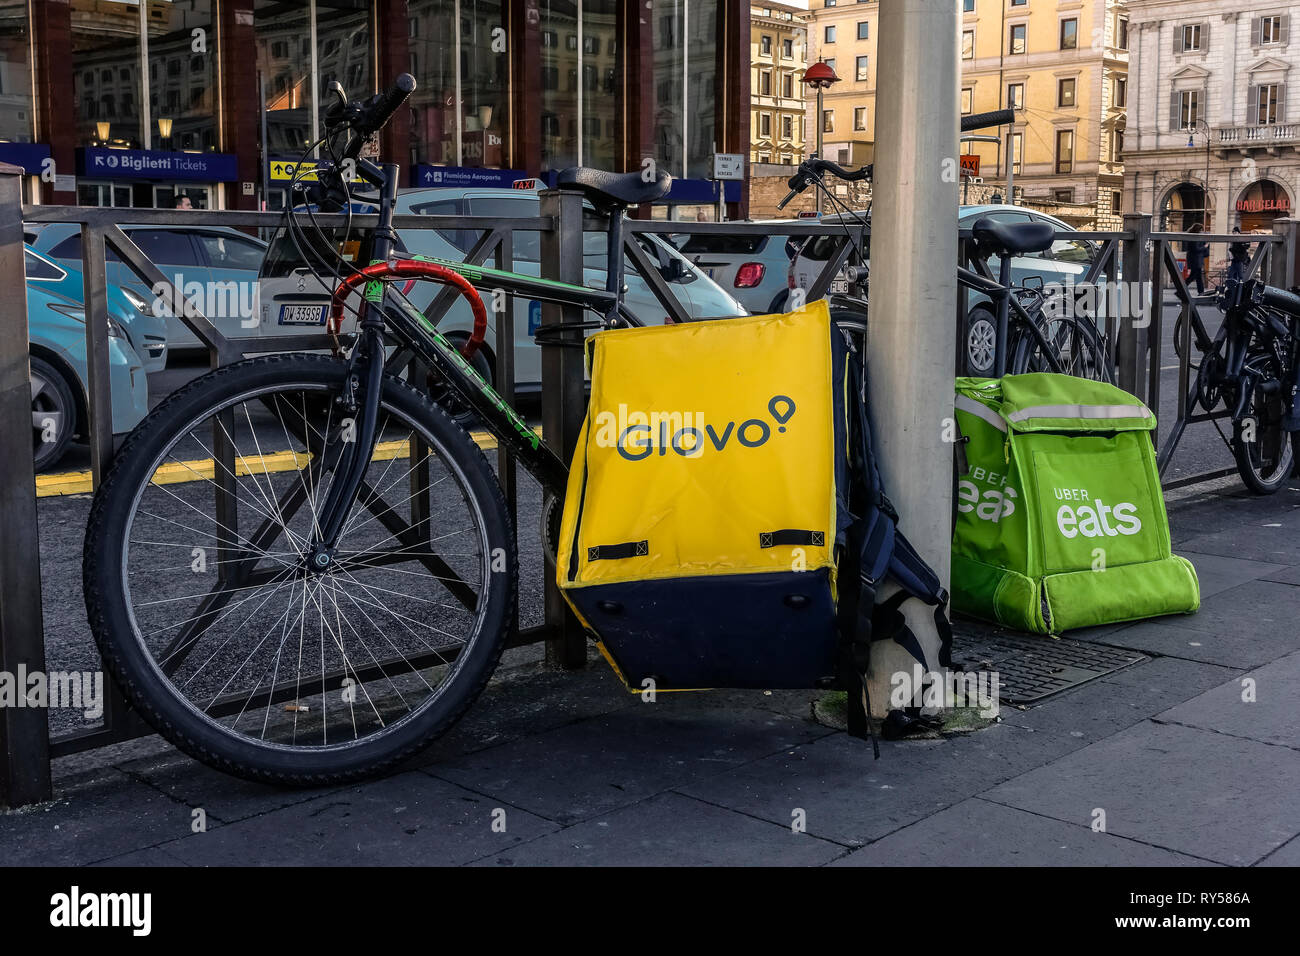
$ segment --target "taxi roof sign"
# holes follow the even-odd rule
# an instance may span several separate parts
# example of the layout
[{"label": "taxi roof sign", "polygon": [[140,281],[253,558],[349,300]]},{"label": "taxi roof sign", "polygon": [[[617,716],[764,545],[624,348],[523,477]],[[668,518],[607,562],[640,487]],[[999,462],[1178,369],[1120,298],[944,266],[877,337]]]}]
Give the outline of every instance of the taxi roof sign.
[{"label": "taxi roof sign", "polygon": [[541,184],[539,180],[535,178],[523,178],[513,182],[511,188],[521,190],[533,190],[539,188]]}]

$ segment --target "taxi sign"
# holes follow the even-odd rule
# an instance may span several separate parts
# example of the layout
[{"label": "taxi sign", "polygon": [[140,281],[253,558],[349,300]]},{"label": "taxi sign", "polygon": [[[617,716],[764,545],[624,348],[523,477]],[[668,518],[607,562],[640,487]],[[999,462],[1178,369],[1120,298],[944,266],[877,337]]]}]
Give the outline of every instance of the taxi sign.
[{"label": "taxi sign", "polygon": [[980,174],[980,156],[976,154],[966,154],[959,157],[960,163],[960,172],[962,177],[969,178],[977,178]]}]

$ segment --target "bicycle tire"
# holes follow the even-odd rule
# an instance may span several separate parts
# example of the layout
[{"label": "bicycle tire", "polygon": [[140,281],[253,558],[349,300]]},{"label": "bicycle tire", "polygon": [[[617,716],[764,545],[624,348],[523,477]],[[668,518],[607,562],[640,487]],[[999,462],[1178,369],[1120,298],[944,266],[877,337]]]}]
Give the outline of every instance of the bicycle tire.
[{"label": "bicycle tire", "polygon": [[[1071,353],[1068,357],[1056,346],[1054,356],[1064,373],[1091,380],[1114,384],[1116,380],[1115,367],[1107,352],[1104,340],[1090,320],[1074,316],[1061,316],[1039,321],[1050,346],[1065,341],[1071,342]],[[1028,330],[1018,338],[1009,371],[1013,374],[1051,371],[1051,365],[1041,353],[1041,347],[1036,338]]]},{"label": "bicycle tire", "polygon": [[[332,396],[343,385],[347,364],[318,354],[279,354],[250,359],[211,372],[172,394],[135,429],[121,448],[94,499],[88,523],[83,564],[86,607],[92,631],[107,668],[133,706],[150,725],[184,752],[227,773],[273,784],[299,786],[334,784],[373,775],[408,758],[451,727],[468,709],[485,686],[499,660],[514,613],[519,575],[510,521],[502,491],[482,451],[450,417],[421,393],[390,375],[385,377],[380,405],[395,419],[411,423],[430,452],[411,466],[420,468],[437,451],[473,518],[484,556],[491,555],[492,574],[482,577],[483,594],[473,608],[474,631],[435,689],[410,659],[411,674],[396,674],[400,678],[420,677],[432,696],[365,739],[313,746],[286,746],[280,741],[256,740],[226,727],[196,707],[166,676],[138,629],[132,599],[131,535],[143,495],[157,485],[159,461],[200,423],[241,401],[301,386]],[[267,719],[289,720],[275,710],[274,675],[266,696]],[[289,705],[296,737],[300,706]],[[325,641],[321,636],[321,672],[326,674]],[[380,672],[394,688],[392,676],[377,662]],[[260,677],[247,700],[258,698]],[[321,469],[319,492],[324,497],[325,477]],[[325,707],[310,718],[326,720]],[[340,625],[339,653],[346,661]],[[329,443],[319,453],[324,464]]]},{"label": "bicycle tire", "polygon": [[[1233,434],[1230,444],[1242,483],[1254,494],[1262,496],[1274,494],[1287,484],[1292,474],[1296,454],[1294,433],[1289,437],[1282,427],[1283,407],[1280,393],[1262,395],[1258,385],[1249,400],[1245,417],[1233,421]],[[1283,373],[1272,350],[1253,350],[1247,357],[1246,365],[1261,360],[1270,366],[1270,374],[1280,379]],[[1251,441],[1245,438],[1247,423],[1253,424]]]}]

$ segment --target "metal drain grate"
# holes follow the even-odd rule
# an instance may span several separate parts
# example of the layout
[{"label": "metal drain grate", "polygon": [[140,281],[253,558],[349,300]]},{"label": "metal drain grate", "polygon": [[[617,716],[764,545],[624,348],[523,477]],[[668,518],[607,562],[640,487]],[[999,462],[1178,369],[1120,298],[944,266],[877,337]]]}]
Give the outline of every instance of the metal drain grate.
[{"label": "metal drain grate", "polygon": [[1001,702],[1012,704],[1028,704],[1147,659],[1145,655],[1135,651],[1097,645],[1073,640],[1012,633],[982,634],[958,634],[954,635],[953,664],[968,670],[996,670],[999,674]]}]

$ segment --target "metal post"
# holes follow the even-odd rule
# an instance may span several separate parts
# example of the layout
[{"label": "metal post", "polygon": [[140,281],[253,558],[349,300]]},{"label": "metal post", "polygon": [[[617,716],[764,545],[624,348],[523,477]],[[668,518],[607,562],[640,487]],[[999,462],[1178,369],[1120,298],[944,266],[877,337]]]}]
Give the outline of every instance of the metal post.
[{"label": "metal post", "polygon": [[1007,133],[1008,154],[1007,190],[1006,203],[1010,205],[1015,205],[1014,188],[1015,142],[1014,123]]},{"label": "metal post", "polygon": [[[553,337],[553,343],[542,346],[542,419],[544,440],[566,462],[571,461],[585,413],[586,399],[581,330],[575,329]],[[541,234],[541,274],[553,279],[579,285],[583,284],[583,208],[581,192],[547,189],[540,194],[540,214],[553,220],[554,228]],[[553,570],[547,569],[545,584],[545,619],[555,633],[547,640],[546,659],[548,666],[572,669],[584,666],[586,656],[586,637],[556,587]],[[548,302],[543,304],[543,324],[580,323],[584,318],[582,308]]]},{"label": "metal post", "polygon": [[[1116,348],[1116,360],[1119,386],[1141,399],[1145,373],[1146,330],[1152,319],[1151,310],[1163,307],[1161,302],[1147,301],[1147,293],[1150,288],[1151,264],[1148,248],[1151,244],[1152,215],[1145,213],[1130,213],[1123,216],[1123,230],[1134,238],[1124,241],[1122,257],[1122,274],[1127,288],[1137,290],[1143,309],[1141,318],[1120,318],[1118,322]],[[1131,307],[1127,312],[1132,315]]]},{"label": "metal post", "polygon": [[[957,5],[949,0],[892,0],[880,6],[880,76],[870,297],[871,333],[868,339],[869,401],[884,486],[900,515],[901,528],[946,584],[950,573],[952,444],[945,441],[945,420],[952,416],[957,286],[955,269],[934,269],[934,264],[958,261],[958,177],[948,174],[957,160],[959,67]],[[890,674],[912,669],[912,658],[896,644],[885,641],[873,646],[871,682],[872,713],[883,715],[889,708]],[[902,607],[932,666],[937,666],[938,638],[931,610],[912,600]]]},{"label": "metal post", "polygon": [[[817,104],[815,121],[816,127],[816,158],[823,159],[823,143],[824,125],[823,102],[823,89],[820,83],[817,87]],[[822,211],[822,195],[820,189],[815,189],[815,210],[819,217]]]},{"label": "metal post", "polygon": [[1268,275],[1268,283],[1279,288],[1289,289],[1300,283],[1300,248],[1296,245],[1300,237],[1300,220],[1285,218],[1277,218],[1272,223],[1274,234],[1284,236],[1285,242],[1273,250],[1270,271]]},{"label": "metal post", "polygon": [[[0,671],[13,675],[45,671],[37,515],[32,449],[31,389],[26,301],[21,188],[22,168],[0,163],[0,285],[20,293],[11,296],[5,322],[0,322],[0,470],[0,587]],[[47,712],[43,707],[0,706],[0,804],[13,807],[48,800],[52,796]],[[16,693],[25,695],[27,686],[19,686]]]}]

